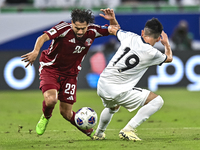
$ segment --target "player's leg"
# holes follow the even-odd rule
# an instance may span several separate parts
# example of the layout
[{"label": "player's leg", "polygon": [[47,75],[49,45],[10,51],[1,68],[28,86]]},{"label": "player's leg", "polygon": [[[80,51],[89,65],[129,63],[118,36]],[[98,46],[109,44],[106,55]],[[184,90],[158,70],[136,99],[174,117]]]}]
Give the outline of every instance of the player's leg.
[{"label": "player's leg", "polygon": [[45,131],[50,118],[52,116],[52,112],[56,103],[57,103],[58,99],[58,91],[60,87],[60,83],[59,85],[58,80],[59,76],[51,73],[47,72],[43,69],[43,71],[40,75],[40,88],[42,91],[44,97],[43,106],[42,111],[43,109],[43,113],[37,125],[36,126],[36,130],[37,134],[42,135]]},{"label": "player's leg", "polygon": [[[100,117],[98,126],[96,132],[93,137],[94,140],[100,140],[105,139],[105,133],[104,133],[114,114],[120,109],[120,105],[117,105],[117,102],[112,98],[117,97],[119,96],[114,92],[112,90],[112,85],[107,85],[107,82],[102,78],[100,78],[98,82],[97,89],[97,93],[101,98],[103,104],[105,108],[102,111]],[[119,94],[120,96],[120,93],[116,93]]]},{"label": "player's leg", "polygon": [[164,102],[161,96],[157,95],[152,92],[150,92],[150,93],[146,100],[144,105],[139,109],[136,115],[132,118],[124,129],[129,128],[129,126],[135,129],[137,127],[143,122],[147,120],[150,116],[156,112],[162,107]]},{"label": "player's leg", "polygon": [[[120,132],[122,132],[124,131],[128,133],[128,132],[133,131],[142,123],[147,120],[150,116],[156,112],[162,107],[164,102],[162,98],[154,93],[147,90],[141,89],[141,90],[141,96],[137,96],[139,93],[140,92],[136,92],[136,96],[134,99],[140,103],[137,104],[141,104],[142,107],[139,109],[137,113],[128,123]],[[136,138],[130,139],[135,141],[137,140],[137,136]],[[143,96],[142,95],[147,95],[147,97]],[[128,140],[130,140],[129,138]],[[140,140],[139,138],[138,140]]]},{"label": "player's leg", "polygon": [[93,131],[93,129],[84,130],[79,128],[76,124],[75,121],[75,113],[76,112],[72,111],[73,104],[71,104],[64,102],[60,102],[60,112],[63,117],[64,118],[68,121],[73,125],[76,127],[82,132],[88,136],[90,136]]},{"label": "player's leg", "polygon": [[58,100],[58,93],[56,89],[50,89],[46,91],[43,93],[44,98],[43,105],[43,111],[45,118],[49,119],[52,115],[52,112]]},{"label": "player's leg", "polygon": [[60,99],[60,112],[63,117],[73,125],[77,127],[80,131],[89,136],[92,134],[93,130],[94,129],[84,130],[80,129],[75,123],[75,112],[71,110],[73,105],[76,101],[77,82],[77,77],[70,77],[66,78],[64,77],[60,77],[61,82],[61,87],[58,96],[59,101]]},{"label": "player's leg", "polygon": [[95,134],[93,137],[93,139],[97,140],[101,140],[105,138],[105,133],[104,133],[113,116],[114,114],[114,113],[118,112],[118,111],[120,107],[120,106],[117,105],[116,107],[108,108],[104,108],[104,109],[101,113],[98,126]]},{"label": "player's leg", "polygon": [[[39,121],[36,126],[36,130],[37,134],[42,135],[45,131],[48,124],[49,120],[52,115],[52,112],[58,100],[58,96],[57,96],[58,94],[56,89],[51,89],[48,88],[53,88],[53,85],[45,85],[47,86],[43,86],[43,90],[41,91],[44,91],[43,95],[44,96],[43,107],[43,113]],[[45,89],[49,89],[49,90],[46,90],[45,92]]]}]

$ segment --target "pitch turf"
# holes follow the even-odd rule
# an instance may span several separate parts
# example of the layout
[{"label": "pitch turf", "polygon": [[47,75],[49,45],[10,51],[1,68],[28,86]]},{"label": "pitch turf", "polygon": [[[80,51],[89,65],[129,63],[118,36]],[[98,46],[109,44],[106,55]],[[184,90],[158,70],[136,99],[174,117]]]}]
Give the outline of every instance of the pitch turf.
[{"label": "pitch turf", "polygon": [[[59,102],[54,109],[53,115],[48,125],[46,132],[41,136],[37,136],[35,130],[35,126],[41,115],[42,101],[43,97],[39,90],[33,91],[0,91],[0,150],[67,150],[108,150],[184,150],[200,150],[200,121],[199,117],[200,111],[200,92],[189,92],[185,89],[181,88],[163,88],[156,92],[162,96],[165,102],[165,103],[161,110],[152,116],[138,128],[138,136],[143,140],[140,142],[124,141],[118,138],[118,134],[119,132],[136,112],[136,111],[130,113],[122,107],[117,114],[115,114],[106,131],[107,139],[103,141],[93,141],[79,131],[73,126],[69,122],[65,121],[59,113]],[[86,106],[92,107],[97,112],[99,116],[103,106],[100,99],[96,94],[96,90],[77,90],[77,102],[73,108],[75,112],[80,108]]]}]

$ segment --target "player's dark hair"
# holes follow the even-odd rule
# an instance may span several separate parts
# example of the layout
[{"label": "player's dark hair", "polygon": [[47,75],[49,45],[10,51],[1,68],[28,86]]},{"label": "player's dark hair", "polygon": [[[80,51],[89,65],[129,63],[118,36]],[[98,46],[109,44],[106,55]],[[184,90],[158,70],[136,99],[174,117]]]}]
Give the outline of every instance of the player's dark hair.
[{"label": "player's dark hair", "polygon": [[72,20],[75,24],[76,21],[78,21],[82,23],[85,21],[88,23],[86,24],[93,23],[94,23],[94,14],[93,16],[92,11],[87,9],[88,10],[84,9],[74,9],[73,11],[72,9],[71,16]]},{"label": "player's dark hair", "polygon": [[153,18],[151,19],[146,22],[144,30],[145,30],[145,35],[151,36],[151,37],[155,38],[155,39],[159,37],[163,30],[163,27],[159,20],[157,18]]}]

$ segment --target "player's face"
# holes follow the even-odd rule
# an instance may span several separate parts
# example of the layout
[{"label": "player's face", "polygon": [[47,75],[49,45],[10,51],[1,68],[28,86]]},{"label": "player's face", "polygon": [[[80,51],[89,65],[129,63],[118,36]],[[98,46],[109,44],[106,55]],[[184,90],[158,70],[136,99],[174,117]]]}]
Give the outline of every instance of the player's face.
[{"label": "player's face", "polygon": [[87,22],[86,21],[82,23],[78,21],[77,20],[74,24],[72,20],[72,28],[77,38],[82,38],[85,33],[86,33],[88,26]]}]

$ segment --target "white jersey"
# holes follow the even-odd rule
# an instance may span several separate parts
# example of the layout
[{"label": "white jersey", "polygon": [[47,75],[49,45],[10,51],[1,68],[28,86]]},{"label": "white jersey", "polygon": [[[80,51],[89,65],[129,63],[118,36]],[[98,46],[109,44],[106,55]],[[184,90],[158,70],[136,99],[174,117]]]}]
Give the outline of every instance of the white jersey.
[{"label": "white jersey", "polygon": [[110,61],[106,68],[104,70],[101,74],[99,79],[97,92],[100,93],[104,93],[103,95],[112,99],[116,96],[121,93],[129,90],[133,88],[139,81],[145,72],[147,71],[148,67],[155,65],[159,65],[161,64],[166,60],[167,56],[149,44],[144,41],[142,37],[134,33],[121,30],[120,29],[117,33],[117,37],[121,44],[116,53]]}]

